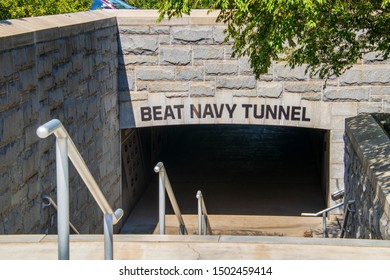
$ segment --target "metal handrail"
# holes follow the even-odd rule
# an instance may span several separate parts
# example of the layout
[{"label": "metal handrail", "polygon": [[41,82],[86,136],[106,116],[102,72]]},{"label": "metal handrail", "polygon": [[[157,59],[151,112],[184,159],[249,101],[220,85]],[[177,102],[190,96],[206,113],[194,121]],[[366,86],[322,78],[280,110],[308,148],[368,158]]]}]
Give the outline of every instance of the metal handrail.
[{"label": "metal handrail", "polygon": [[52,134],[56,135],[56,163],[57,181],[58,215],[57,224],[58,222],[58,253],[59,259],[69,259],[69,187],[68,164],[68,156],[71,161],[83,180],[102,211],[104,215],[104,249],[105,259],[113,259],[113,225],[119,222],[123,214],[123,210],[119,208],[114,212],[107,201],[88,168],[68,133],[60,121],[56,119],[53,119],[38,128],[36,133],[41,138],[46,138]]},{"label": "metal handrail", "polygon": [[[42,203],[43,207],[48,207],[52,206],[57,212],[58,210],[58,209],[57,205],[53,199],[48,195],[41,195],[42,199],[44,199],[48,201],[48,203]],[[80,233],[76,228],[70,221],[69,224],[69,225],[76,234],[80,234]]]},{"label": "metal handrail", "polygon": [[208,234],[212,236],[212,232],[208,217],[208,215],[203,196],[201,191],[199,189],[195,197],[198,199],[198,235],[202,235],[202,231],[204,236]]},{"label": "metal handrail", "polygon": [[164,166],[162,162],[160,162],[154,167],[154,171],[159,174],[159,222],[160,234],[163,235],[165,234],[165,190],[167,193],[169,198],[177,219],[179,223],[179,232],[181,235],[188,234],[181,212],[176,200],[175,196],[173,192],[171,184],[169,180],[168,175]]},{"label": "metal handrail", "polygon": [[327,236],[326,217],[328,212],[340,207],[344,205],[344,202],[340,202],[340,203],[323,210],[316,213],[301,213],[301,216],[312,217],[317,217],[322,215],[323,219],[323,236],[326,237],[328,237]]}]

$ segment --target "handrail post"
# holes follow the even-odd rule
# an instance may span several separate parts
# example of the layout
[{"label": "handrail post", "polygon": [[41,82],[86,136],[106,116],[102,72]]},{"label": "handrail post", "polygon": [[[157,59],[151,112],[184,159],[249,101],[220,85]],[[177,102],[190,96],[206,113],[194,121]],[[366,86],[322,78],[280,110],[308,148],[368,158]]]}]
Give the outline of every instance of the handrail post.
[{"label": "handrail post", "polygon": [[69,191],[68,156],[75,168],[83,180],[93,197],[104,214],[105,249],[105,259],[113,259],[113,225],[119,222],[123,215],[123,210],[119,208],[114,212],[100,189],[68,133],[60,121],[56,119],[52,120],[39,127],[36,132],[40,138],[46,138],[53,133],[56,137],[56,157],[57,179],[58,218],[58,251],[59,259],[69,259]]},{"label": "handrail post", "polygon": [[327,236],[327,223],[326,225],[327,212],[324,212],[323,215],[323,237],[326,238]]},{"label": "handrail post", "polygon": [[164,172],[159,172],[159,219],[160,235],[164,235],[165,233],[165,211],[166,207],[165,198],[165,176]]},{"label": "handrail post", "polygon": [[179,232],[182,236],[188,234],[180,209],[178,205],[174,194],[166,171],[164,166],[162,162],[160,162],[154,167],[154,171],[159,174],[159,217],[160,233],[161,235],[165,234],[165,213],[166,215],[165,206],[165,192],[167,192],[170,201],[177,219],[179,224]]},{"label": "handrail post", "polygon": [[203,217],[204,227],[203,231],[203,235],[207,235],[207,230],[209,225],[208,222],[208,218],[205,214]]},{"label": "handrail post", "polygon": [[202,195],[200,191],[198,191],[196,196],[198,200],[198,235],[202,235],[203,222],[202,215],[203,217],[202,204]]},{"label": "handrail post", "polygon": [[113,221],[112,214],[105,214],[104,217],[104,254],[105,260],[113,260]]},{"label": "handrail post", "polygon": [[56,137],[56,151],[57,189],[58,216],[57,220],[58,234],[58,260],[69,260],[69,188],[68,165],[68,155],[67,136],[63,137]]}]

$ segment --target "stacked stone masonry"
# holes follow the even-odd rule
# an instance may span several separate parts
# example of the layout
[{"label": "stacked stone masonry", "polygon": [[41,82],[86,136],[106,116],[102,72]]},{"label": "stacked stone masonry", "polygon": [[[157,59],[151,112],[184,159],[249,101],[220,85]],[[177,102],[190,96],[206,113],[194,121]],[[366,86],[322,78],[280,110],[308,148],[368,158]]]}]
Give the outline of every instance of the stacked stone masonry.
[{"label": "stacked stone masonry", "polygon": [[[119,57],[120,124],[121,128],[140,126],[170,125],[208,123],[218,124],[222,123],[284,125],[325,129],[330,131],[329,194],[344,187],[343,137],[345,118],[361,113],[390,112],[390,62],[374,54],[368,54],[357,64],[340,77],[326,81],[307,75],[304,66],[291,69],[281,62],[272,64],[267,73],[256,80],[252,72],[248,59],[232,57],[232,41],[225,42],[224,25],[215,22],[216,13],[209,14],[205,11],[196,11],[189,17],[156,23],[157,13],[152,11],[121,11],[116,14],[118,22],[121,47]],[[248,119],[241,115],[232,119],[226,117],[219,119],[206,118],[194,121],[188,118],[181,121],[177,119],[143,122],[139,120],[139,107],[170,104],[187,105],[191,103],[226,103],[230,104],[257,103],[274,105],[293,104],[306,107],[310,114],[311,122],[296,122]],[[329,204],[335,203],[328,198]],[[128,115],[129,110],[135,115]]]},{"label": "stacked stone masonry", "polygon": [[389,137],[374,118],[369,113],[346,119],[345,150],[345,180],[346,196],[345,201],[354,201],[354,204],[350,207],[353,211],[348,220],[347,237],[370,239],[390,239],[390,225],[389,221],[390,213],[390,180],[388,156],[390,152],[390,146]]},{"label": "stacked stone masonry", "polygon": [[[80,14],[34,18],[6,23],[0,23],[0,210],[0,234],[37,233],[56,233],[56,214],[54,208],[43,208],[41,195],[47,194],[56,200],[55,145],[55,137],[51,136],[43,140],[36,135],[36,128],[54,118],[59,119],[65,126],[99,185],[113,207],[121,207],[120,140],[117,101],[117,27],[115,18],[104,14],[90,14]],[[81,233],[95,233],[103,231],[102,213],[74,168],[69,161],[70,201],[70,220]]]}]

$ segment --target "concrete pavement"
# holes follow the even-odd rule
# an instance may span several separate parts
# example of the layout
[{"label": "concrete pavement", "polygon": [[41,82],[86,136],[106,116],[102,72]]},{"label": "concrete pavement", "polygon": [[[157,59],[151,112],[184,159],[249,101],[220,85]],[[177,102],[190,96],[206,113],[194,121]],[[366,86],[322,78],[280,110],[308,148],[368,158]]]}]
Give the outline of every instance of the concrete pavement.
[{"label": "concrete pavement", "polygon": [[[242,259],[251,260],[261,259],[268,260],[352,260],[361,259],[365,260],[374,259],[390,260],[390,241],[370,240],[336,239],[304,238],[265,236],[175,236],[167,235],[163,236],[157,235],[114,235],[114,259],[121,260],[195,260],[199,259],[208,260],[238,260]],[[0,260],[52,260],[57,259],[57,235],[2,235],[0,239]],[[103,260],[103,235],[71,235],[70,254],[72,260]]]}]

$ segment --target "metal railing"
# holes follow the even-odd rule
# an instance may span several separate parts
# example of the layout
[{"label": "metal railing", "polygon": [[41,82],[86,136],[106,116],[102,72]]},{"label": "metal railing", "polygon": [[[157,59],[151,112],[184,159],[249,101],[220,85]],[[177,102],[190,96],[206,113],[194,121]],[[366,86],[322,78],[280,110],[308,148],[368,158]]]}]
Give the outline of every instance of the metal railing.
[{"label": "metal railing", "polygon": [[162,162],[160,162],[154,167],[154,171],[159,174],[159,226],[160,234],[163,235],[165,234],[165,215],[166,211],[165,192],[166,191],[170,200],[172,206],[177,219],[179,223],[179,233],[182,235],[188,234],[180,209],[178,205],[170,183],[166,170]]},{"label": "metal railing", "polygon": [[58,257],[60,260],[69,259],[69,193],[68,156],[71,161],[83,180],[102,211],[104,215],[104,255],[105,259],[113,259],[113,225],[117,223],[123,217],[123,210],[119,208],[114,212],[107,201],[77,149],[65,128],[59,120],[54,119],[37,128],[37,135],[41,138],[46,138],[52,134],[56,135],[56,165],[57,183],[58,217],[57,221],[58,225]]},{"label": "metal railing", "polygon": [[326,238],[327,236],[327,227],[326,222],[327,214],[328,212],[340,207],[344,205],[344,202],[340,202],[340,203],[323,210],[316,213],[301,213],[301,216],[310,217],[316,217],[321,216],[323,217],[322,222],[323,220],[323,237]]},{"label": "metal railing", "polygon": [[[58,209],[57,205],[53,199],[48,195],[41,195],[42,199],[49,201],[47,202],[48,203],[44,202],[42,204],[43,207],[48,207],[52,206],[57,212],[58,210]],[[69,224],[69,225],[73,231],[77,234],[81,234],[80,233],[76,228],[70,221]]]},{"label": "metal railing", "polygon": [[208,235],[206,234],[212,235],[212,232],[208,217],[208,215],[203,196],[201,191],[199,190],[196,195],[196,197],[198,200],[198,235]]},{"label": "metal railing", "polygon": [[347,230],[347,225],[349,217],[349,215],[354,213],[356,212],[353,206],[355,205],[355,201],[353,200],[349,200],[347,203],[347,204],[344,217],[343,224],[341,228],[341,231],[340,238],[344,238],[345,232],[350,233],[348,229]]}]

